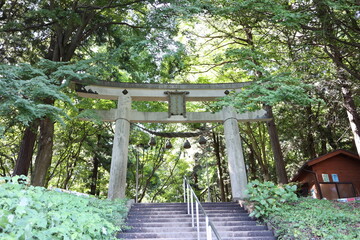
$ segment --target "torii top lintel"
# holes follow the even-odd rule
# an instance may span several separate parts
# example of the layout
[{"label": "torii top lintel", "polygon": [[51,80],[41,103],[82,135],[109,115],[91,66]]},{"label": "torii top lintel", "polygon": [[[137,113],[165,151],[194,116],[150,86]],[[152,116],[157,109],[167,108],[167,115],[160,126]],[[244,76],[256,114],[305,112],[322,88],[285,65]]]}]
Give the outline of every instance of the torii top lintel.
[{"label": "torii top lintel", "polygon": [[245,86],[251,84],[251,82],[237,83],[202,84],[164,84],[142,83],[108,82],[110,81],[98,81],[95,83],[88,84],[84,87],[80,82],[76,82],[78,95],[83,97],[99,99],[104,99],[117,100],[120,95],[127,94],[131,97],[132,101],[167,101],[168,99],[166,92],[178,91],[187,92],[186,101],[215,101],[232,91],[239,92]]}]

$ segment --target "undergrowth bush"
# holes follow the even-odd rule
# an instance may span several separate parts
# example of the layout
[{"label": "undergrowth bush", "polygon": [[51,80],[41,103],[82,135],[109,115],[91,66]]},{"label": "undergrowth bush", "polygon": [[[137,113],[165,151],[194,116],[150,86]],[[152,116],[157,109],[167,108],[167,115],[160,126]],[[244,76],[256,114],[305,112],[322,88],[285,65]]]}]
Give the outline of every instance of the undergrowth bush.
[{"label": "undergrowth bush", "polygon": [[33,239],[45,240],[54,239],[77,239],[81,240],[102,239],[115,239],[115,233],[120,230],[121,226],[128,211],[125,200],[110,201],[108,200],[101,200],[91,197],[77,196],[65,193],[50,191],[42,187],[27,186],[17,177],[11,178],[0,178],[0,239],[4,240]]},{"label": "undergrowth bush", "polygon": [[296,185],[286,184],[288,185],[276,185],[271,182],[266,182],[252,181],[248,186],[249,204],[253,206],[253,211],[250,215],[259,218],[273,227],[279,239],[294,240],[324,239],[349,240],[360,239],[360,203],[342,203],[334,201],[313,199],[309,198],[298,198],[295,193],[296,191]]},{"label": "undergrowth bush", "polygon": [[297,201],[290,204],[284,204],[280,206],[278,211],[272,213],[266,221],[275,229],[279,239],[303,240],[314,239],[321,239],[325,240],[329,239],[344,240],[349,240],[360,239],[360,203],[342,203],[333,201],[305,198],[301,198]]},{"label": "undergrowth bush", "polygon": [[257,218],[264,218],[268,217],[272,213],[278,211],[280,207],[283,203],[297,200],[298,198],[296,194],[297,186],[288,184],[282,185],[277,185],[272,182],[266,181],[268,182],[261,182],[256,180],[249,183],[247,189],[247,193],[249,196],[248,200],[250,201],[253,206],[253,210],[249,216],[254,216]]}]

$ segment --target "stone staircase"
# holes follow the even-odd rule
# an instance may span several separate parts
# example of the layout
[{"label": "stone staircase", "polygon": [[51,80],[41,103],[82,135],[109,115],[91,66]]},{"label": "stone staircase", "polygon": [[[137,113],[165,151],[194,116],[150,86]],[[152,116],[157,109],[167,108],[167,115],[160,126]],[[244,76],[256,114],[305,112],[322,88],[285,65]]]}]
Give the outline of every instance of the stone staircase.
[{"label": "stone staircase", "polygon": [[[136,239],[140,240],[151,239],[173,240],[177,239],[188,240],[197,240],[197,232],[196,227],[191,227],[191,215],[186,214],[187,208],[186,203],[143,203],[139,204],[134,204],[130,210],[127,220],[127,225],[131,228],[118,234],[116,238],[125,239]],[[258,225],[255,220],[251,219],[243,208],[237,203],[202,203],[202,205],[211,221],[212,221],[223,240],[246,240],[275,240],[273,233],[264,226]],[[201,239],[206,239],[205,228],[205,217],[200,214],[200,223]],[[216,240],[215,235],[212,239]]]}]

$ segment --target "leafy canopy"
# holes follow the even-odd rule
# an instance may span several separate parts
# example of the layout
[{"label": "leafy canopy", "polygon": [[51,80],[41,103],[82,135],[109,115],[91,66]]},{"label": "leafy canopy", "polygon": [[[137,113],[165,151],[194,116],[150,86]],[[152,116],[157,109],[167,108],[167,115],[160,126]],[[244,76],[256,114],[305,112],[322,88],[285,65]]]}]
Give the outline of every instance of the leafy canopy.
[{"label": "leafy canopy", "polygon": [[71,106],[71,100],[63,91],[71,80],[91,79],[91,77],[83,71],[90,66],[81,62],[77,64],[73,64],[57,62],[53,62],[48,60],[41,60],[38,64],[32,65],[26,63],[22,63],[17,65],[0,65],[0,117],[4,117],[11,125],[18,123],[28,126],[33,120],[49,117],[56,121],[62,121],[62,117],[66,116],[63,110],[55,106],[47,103],[55,101],[61,101]]}]

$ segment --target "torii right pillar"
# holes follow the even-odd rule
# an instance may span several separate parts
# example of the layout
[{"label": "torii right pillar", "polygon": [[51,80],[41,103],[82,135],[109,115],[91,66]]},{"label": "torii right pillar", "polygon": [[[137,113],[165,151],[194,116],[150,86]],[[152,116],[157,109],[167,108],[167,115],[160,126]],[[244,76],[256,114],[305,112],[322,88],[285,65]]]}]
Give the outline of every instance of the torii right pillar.
[{"label": "torii right pillar", "polygon": [[224,130],[226,146],[228,158],[229,171],[231,184],[232,196],[233,201],[241,200],[247,197],[245,190],[247,185],[247,180],[245,164],[241,141],[239,131],[238,120],[236,117],[236,112],[233,107],[227,106],[229,107],[224,107],[222,111],[224,119]]}]

